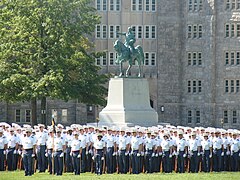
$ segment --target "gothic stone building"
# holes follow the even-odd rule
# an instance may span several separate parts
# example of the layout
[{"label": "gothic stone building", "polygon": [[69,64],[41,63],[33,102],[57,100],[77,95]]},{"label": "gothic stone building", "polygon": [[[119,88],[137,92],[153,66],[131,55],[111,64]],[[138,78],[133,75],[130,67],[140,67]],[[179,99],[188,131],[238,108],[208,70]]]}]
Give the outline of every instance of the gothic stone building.
[{"label": "gothic stone building", "polygon": [[[231,127],[240,128],[240,103],[240,28],[240,0],[95,0],[93,3],[102,19],[100,24],[96,26],[96,30],[94,35],[94,39],[96,50],[105,52],[104,56],[96,59],[96,64],[101,66],[101,73],[111,73],[114,75],[118,75],[118,67],[115,63],[116,53],[113,48],[113,43],[118,39],[124,41],[124,37],[119,36],[116,32],[126,32],[128,27],[132,25],[137,40],[135,44],[143,47],[145,55],[144,77],[149,80],[151,105],[159,113],[159,123],[170,123],[175,125],[198,126],[212,126],[229,128]],[[47,112],[37,112],[40,119],[41,113],[46,113],[49,121],[53,113],[57,117],[57,121],[64,124],[94,122],[98,116],[98,114],[102,107],[81,104],[76,101],[67,102],[47,100]],[[31,122],[31,107],[28,103],[10,104],[3,103],[0,110],[0,114],[1,120],[7,120],[10,122]],[[131,75],[135,77],[137,70],[137,64],[131,69]]]}]

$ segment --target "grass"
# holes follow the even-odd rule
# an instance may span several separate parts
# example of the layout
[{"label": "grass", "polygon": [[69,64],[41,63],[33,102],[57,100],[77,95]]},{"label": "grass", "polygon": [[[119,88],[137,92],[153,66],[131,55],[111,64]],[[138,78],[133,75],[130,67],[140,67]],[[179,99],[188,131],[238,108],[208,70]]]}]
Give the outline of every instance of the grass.
[{"label": "grass", "polygon": [[160,173],[150,174],[146,174],[132,175],[128,174],[124,175],[120,174],[104,174],[100,176],[90,173],[84,173],[79,176],[76,176],[70,173],[64,173],[63,176],[58,176],[50,175],[47,173],[35,173],[33,176],[29,177],[30,176],[26,177],[24,175],[24,171],[18,171],[14,172],[0,172],[0,180],[25,180],[29,179],[40,180],[50,180],[54,179],[61,180],[80,180],[78,179],[85,180],[97,179],[108,180],[122,180],[120,179],[127,180],[142,180],[140,179],[147,180],[159,179],[164,180],[216,180],[239,180],[240,178],[240,172],[232,172],[210,173],[204,173],[190,174],[192,173],[178,174],[174,173],[168,174]]}]

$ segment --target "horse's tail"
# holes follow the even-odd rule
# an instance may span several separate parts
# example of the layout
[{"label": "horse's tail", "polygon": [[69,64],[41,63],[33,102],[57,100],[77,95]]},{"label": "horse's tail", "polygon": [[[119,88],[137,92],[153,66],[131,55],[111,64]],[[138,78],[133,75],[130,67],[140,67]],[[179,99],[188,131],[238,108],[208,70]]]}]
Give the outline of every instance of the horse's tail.
[{"label": "horse's tail", "polygon": [[144,64],[144,53],[142,47],[138,45],[136,48],[138,52],[140,61],[142,64],[143,66]]}]

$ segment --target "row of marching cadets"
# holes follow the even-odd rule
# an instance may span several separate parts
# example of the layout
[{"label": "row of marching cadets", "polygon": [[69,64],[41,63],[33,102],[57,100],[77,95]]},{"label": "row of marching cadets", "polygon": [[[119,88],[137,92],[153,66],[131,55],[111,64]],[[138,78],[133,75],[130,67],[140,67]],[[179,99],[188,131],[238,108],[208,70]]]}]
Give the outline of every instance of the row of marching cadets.
[{"label": "row of marching cadets", "polygon": [[34,172],[42,173],[47,171],[51,174],[57,175],[61,175],[65,172],[72,172],[76,175],[86,172],[94,172],[98,175],[105,173],[111,174],[112,173],[130,173],[134,174],[145,173],[163,172],[167,173],[176,172],[180,173],[189,172],[195,173],[200,172],[239,171],[240,157],[240,134],[239,130],[233,129],[226,130],[222,129],[198,127],[194,128],[178,126],[179,127],[169,126],[156,126],[147,128],[138,126],[133,128],[123,127],[104,127],[100,128],[92,126],[82,126],[77,124],[73,124],[65,128],[59,123],[57,127],[49,126],[47,128],[42,124],[32,127],[28,125],[21,126],[14,124],[0,123],[0,172],[5,170],[12,171],[18,169],[25,169],[25,176],[31,176]]}]

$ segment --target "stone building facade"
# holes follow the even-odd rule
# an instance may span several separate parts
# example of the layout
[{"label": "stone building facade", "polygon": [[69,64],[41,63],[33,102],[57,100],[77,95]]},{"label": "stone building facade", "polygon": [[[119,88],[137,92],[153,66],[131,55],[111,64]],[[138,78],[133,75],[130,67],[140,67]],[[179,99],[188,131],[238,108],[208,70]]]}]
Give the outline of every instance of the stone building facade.
[{"label": "stone building facade", "polygon": [[[118,39],[124,41],[124,37],[117,34],[116,32],[126,32],[129,26],[133,27],[137,40],[135,45],[140,45],[144,48],[145,56],[144,77],[149,80],[151,105],[159,113],[159,123],[170,123],[175,125],[196,126],[212,126],[230,128],[240,128],[240,89],[239,91],[240,78],[240,0],[123,0],[92,0],[93,4],[102,18],[100,24],[96,26],[94,37],[96,51],[105,51],[105,56],[96,59],[96,64],[101,66],[101,73],[111,73],[114,75],[118,75],[118,67],[115,63],[116,53],[113,48],[113,43]],[[47,100],[47,116],[49,120],[54,112],[58,120],[64,124],[94,122],[98,116],[98,114],[102,107],[81,104],[76,101],[67,102]],[[29,104],[10,105],[3,103],[0,108],[0,118],[11,122],[16,120],[20,111],[22,121],[24,122],[28,113],[31,108]],[[131,70],[131,76],[137,75],[137,64]],[[43,112],[38,112],[39,116]]]}]

